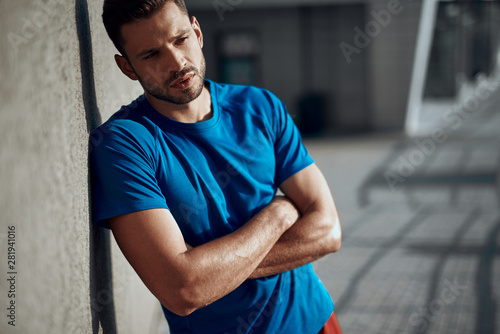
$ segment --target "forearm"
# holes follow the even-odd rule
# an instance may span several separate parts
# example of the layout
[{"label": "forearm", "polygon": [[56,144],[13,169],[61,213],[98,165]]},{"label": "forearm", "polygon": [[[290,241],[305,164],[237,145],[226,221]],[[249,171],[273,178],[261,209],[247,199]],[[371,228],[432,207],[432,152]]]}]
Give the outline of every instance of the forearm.
[{"label": "forearm", "polygon": [[179,281],[181,292],[190,303],[193,310],[214,302],[237,288],[257,267],[283,234],[298,218],[298,214],[291,203],[285,204],[286,199],[281,199],[281,204],[274,201],[242,227],[233,233],[200,246],[188,250],[180,255],[181,273]]},{"label": "forearm", "polygon": [[293,225],[290,229],[285,232],[257,268],[248,278],[256,278],[268,276],[291,270],[312,262],[330,253],[337,251],[340,247],[341,233],[336,212],[325,213],[320,211],[312,211],[307,213]]},{"label": "forearm", "polygon": [[302,218],[283,235],[249,278],[255,278],[272,275],[293,269],[313,261],[329,253],[337,251],[340,247],[341,241],[341,230],[337,211],[328,184],[318,167],[314,163],[281,183],[280,188],[283,192],[296,206],[302,214]]}]

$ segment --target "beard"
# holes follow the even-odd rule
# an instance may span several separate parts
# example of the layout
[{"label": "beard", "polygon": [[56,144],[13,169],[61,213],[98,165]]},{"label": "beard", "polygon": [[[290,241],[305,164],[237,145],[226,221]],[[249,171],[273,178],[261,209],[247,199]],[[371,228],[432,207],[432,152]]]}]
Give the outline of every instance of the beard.
[{"label": "beard", "polygon": [[[194,100],[200,96],[203,90],[206,70],[206,62],[203,53],[199,69],[194,66],[187,67],[181,71],[175,73],[163,83],[163,88],[147,82],[137,75],[138,79],[144,90],[157,99],[178,105],[184,105]],[[175,96],[170,93],[171,85],[174,81],[191,72],[195,73],[193,80],[199,77],[200,82],[180,91],[180,95]]]}]

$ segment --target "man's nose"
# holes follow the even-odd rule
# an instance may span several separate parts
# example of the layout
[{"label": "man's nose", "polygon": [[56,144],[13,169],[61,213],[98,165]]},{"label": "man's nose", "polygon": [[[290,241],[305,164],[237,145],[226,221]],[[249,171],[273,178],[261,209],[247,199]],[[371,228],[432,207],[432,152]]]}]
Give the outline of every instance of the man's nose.
[{"label": "man's nose", "polygon": [[171,72],[178,72],[182,70],[186,67],[187,63],[187,62],[184,56],[181,52],[177,50],[173,50],[170,54],[168,61],[169,66],[168,64],[169,70]]}]

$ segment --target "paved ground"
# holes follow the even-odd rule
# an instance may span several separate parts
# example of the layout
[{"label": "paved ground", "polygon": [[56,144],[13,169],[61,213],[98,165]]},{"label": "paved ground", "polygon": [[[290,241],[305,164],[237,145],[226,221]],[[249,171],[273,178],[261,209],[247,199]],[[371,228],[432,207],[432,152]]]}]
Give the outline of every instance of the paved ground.
[{"label": "paved ground", "polygon": [[327,177],[337,202],[343,228],[343,243],[341,251],[315,263],[316,270],[334,299],[339,320],[344,333],[482,333],[487,334],[500,333],[500,247],[500,177],[500,95],[498,91],[474,104],[474,108],[458,109],[439,123],[427,124],[420,138],[404,138],[370,137],[339,141],[306,141],[308,147]]}]

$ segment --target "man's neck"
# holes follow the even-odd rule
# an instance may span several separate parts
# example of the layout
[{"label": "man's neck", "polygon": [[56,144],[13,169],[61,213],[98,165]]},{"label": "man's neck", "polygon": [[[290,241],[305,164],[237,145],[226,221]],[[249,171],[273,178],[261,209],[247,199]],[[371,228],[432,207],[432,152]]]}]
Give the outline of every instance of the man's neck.
[{"label": "man's neck", "polygon": [[209,88],[205,85],[202,92],[198,98],[184,105],[178,105],[157,99],[146,92],[146,97],[153,108],[166,117],[184,123],[196,123],[210,119],[213,115],[213,111],[211,98]]}]

